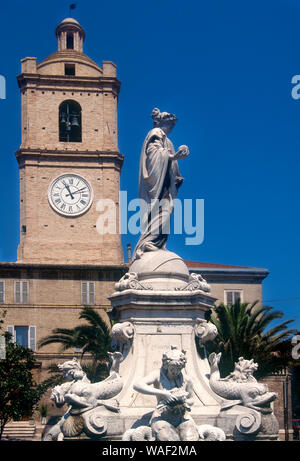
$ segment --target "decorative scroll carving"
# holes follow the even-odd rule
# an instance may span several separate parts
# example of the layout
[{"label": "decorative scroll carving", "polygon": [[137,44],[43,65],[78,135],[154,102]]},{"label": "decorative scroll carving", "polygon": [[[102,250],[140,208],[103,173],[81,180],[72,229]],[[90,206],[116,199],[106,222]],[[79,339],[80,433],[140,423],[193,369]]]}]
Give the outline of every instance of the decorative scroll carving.
[{"label": "decorative scroll carving", "polygon": [[91,437],[100,436],[105,434],[107,430],[107,421],[105,417],[99,409],[100,408],[96,408],[92,410],[83,415],[85,429],[85,433]]},{"label": "decorative scroll carving", "polygon": [[199,290],[208,293],[210,293],[211,288],[209,284],[206,281],[200,274],[192,273],[191,273],[189,278],[189,282],[185,285],[183,287],[179,287],[175,288],[175,290],[180,291],[194,291]]},{"label": "decorative scroll carving", "polygon": [[124,354],[124,350],[125,346],[131,346],[132,340],[134,336],[134,327],[131,322],[127,321],[128,322],[117,323],[113,325],[112,330],[112,342],[111,344],[113,349],[117,349],[123,352]]},{"label": "decorative scroll carving", "polygon": [[195,336],[199,339],[199,343],[202,345],[208,341],[213,341],[218,334],[218,332],[217,328],[213,323],[209,322],[208,323],[205,319],[197,318],[196,321],[196,325],[194,329],[195,333]]},{"label": "decorative scroll carving", "polygon": [[116,342],[123,343],[128,343],[133,338],[134,334],[134,328],[131,322],[127,321],[128,322],[117,323],[113,325],[112,330],[112,337]]},{"label": "decorative scroll carving", "polygon": [[250,410],[238,416],[236,420],[236,429],[242,434],[255,434],[260,429],[262,420],[261,413],[257,411],[253,410]]},{"label": "decorative scroll carving", "polygon": [[153,288],[148,284],[143,284],[139,282],[138,278],[138,274],[135,272],[127,272],[115,285],[115,289],[118,291],[122,291],[130,289],[141,290],[152,290]]}]

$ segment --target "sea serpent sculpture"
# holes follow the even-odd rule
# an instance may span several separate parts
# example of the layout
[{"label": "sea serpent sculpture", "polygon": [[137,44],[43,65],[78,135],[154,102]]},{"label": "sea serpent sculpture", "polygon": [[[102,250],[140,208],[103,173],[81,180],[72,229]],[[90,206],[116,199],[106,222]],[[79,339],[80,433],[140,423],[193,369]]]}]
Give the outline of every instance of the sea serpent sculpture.
[{"label": "sea serpent sculpture", "polygon": [[57,407],[62,407],[65,403],[69,404],[69,408],[57,424],[50,429],[45,435],[43,441],[61,441],[67,438],[80,436],[82,433],[91,438],[99,438],[106,434],[107,426],[106,416],[112,412],[119,412],[119,402],[114,398],[120,393],[123,387],[123,382],[119,374],[119,365],[123,358],[122,353],[118,352],[108,353],[111,361],[110,375],[104,380],[99,382],[93,383],[88,379],[79,362],[76,358],[58,365],[59,370],[63,372],[63,377],[68,381],[62,385],[54,387],[50,398],[54,401]]}]

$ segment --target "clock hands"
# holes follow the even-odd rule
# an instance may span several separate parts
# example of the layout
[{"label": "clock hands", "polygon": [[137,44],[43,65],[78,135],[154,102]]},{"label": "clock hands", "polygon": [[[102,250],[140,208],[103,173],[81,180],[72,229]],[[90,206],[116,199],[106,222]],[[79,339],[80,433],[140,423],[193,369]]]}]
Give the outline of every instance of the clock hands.
[{"label": "clock hands", "polygon": [[87,188],[85,187],[83,188],[73,192],[72,194],[70,190],[69,191],[70,193],[65,196],[70,196],[70,194],[72,199],[75,198],[71,195],[74,194],[78,193],[84,190],[85,189]]},{"label": "clock hands", "polygon": [[63,181],[62,182],[67,189],[69,193],[68,195],[70,195],[72,200],[74,199],[74,197],[71,191],[69,186]]}]

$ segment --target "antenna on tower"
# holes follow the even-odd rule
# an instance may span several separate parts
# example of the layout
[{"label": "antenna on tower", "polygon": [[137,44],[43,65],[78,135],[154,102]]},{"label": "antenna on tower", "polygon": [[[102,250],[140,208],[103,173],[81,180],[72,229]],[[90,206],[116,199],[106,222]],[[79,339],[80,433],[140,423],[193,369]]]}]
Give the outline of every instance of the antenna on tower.
[{"label": "antenna on tower", "polygon": [[76,3],[72,3],[71,5],[70,3],[69,9],[70,11],[69,16],[72,17],[72,9],[73,11],[76,7]]}]

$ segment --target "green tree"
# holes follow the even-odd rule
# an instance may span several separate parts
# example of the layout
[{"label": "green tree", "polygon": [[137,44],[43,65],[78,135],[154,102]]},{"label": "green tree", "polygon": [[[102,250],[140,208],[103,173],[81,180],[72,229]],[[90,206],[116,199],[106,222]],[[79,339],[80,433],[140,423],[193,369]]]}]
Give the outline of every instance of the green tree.
[{"label": "green tree", "polygon": [[31,350],[18,345],[11,342],[11,335],[5,332],[6,350],[6,358],[0,361],[0,439],[2,438],[4,427],[11,420],[19,420],[25,417],[31,417],[35,406],[47,388],[43,383],[38,385],[33,378],[31,371],[35,365],[34,353]]},{"label": "green tree", "polygon": [[256,378],[261,378],[266,376],[271,373],[277,372],[290,365],[292,361],[291,354],[291,335],[295,334],[295,330],[288,329],[288,325],[294,320],[286,320],[274,326],[271,325],[272,321],[283,318],[283,312],[276,310],[269,306],[257,306],[257,302],[252,304],[248,303],[242,303],[238,300],[234,305],[228,305],[221,304],[215,307],[211,312],[210,321],[216,325],[218,331],[218,335],[214,341],[207,343],[206,348],[208,353],[213,352],[222,352],[222,357],[220,363],[220,371],[223,377],[228,375],[234,368],[234,363],[238,361],[239,357],[243,357],[246,359],[253,359],[258,365],[258,369],[256,373]]},{"label": "green tree", "polygon": [[107,352],[111,350],[111,327],[108,315],[105,321],[98,312],[91,307],[85,306],[81,312],[79,318],[87,321],[87,324],[82,324],[70,329],[58,328],[53,330],[51,335],[45,337],[40,340],[38,346],[41,348],[47,345],[55,343],[61,344],[61,352],[76,348],[81,349],[81,358],[89,354],[92,358],[92,363],[82,364],[82,366],[88,377],[92,382],[99,381],[107,376],[107,365],[109,360]]}]

